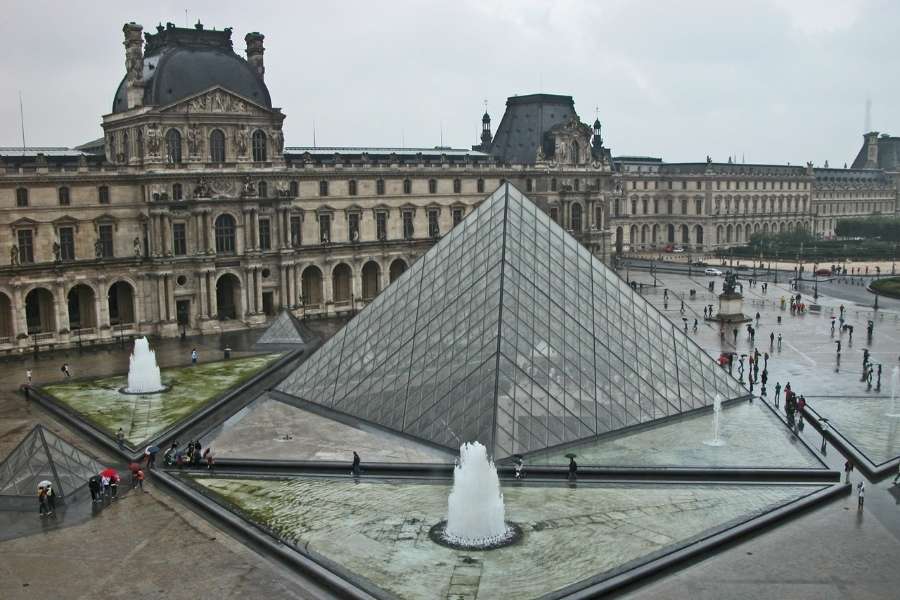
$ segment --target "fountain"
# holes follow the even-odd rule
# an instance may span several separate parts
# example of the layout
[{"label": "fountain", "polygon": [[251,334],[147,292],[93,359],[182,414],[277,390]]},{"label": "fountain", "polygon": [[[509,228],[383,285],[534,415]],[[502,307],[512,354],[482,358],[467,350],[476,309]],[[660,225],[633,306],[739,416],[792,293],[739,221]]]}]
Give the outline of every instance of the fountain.
[{"label": "fountain", "polygon": [[162,384],[160,370],[157,364],[154,351],[150,349],[148,339],[145,337],[135,339],[133,352],[130,358],[130,362],[127,386],[120,389],[120,393],[131,394],[148,394],[165,391],[167,387]]},{"label": "fountain", "polygon": [[713,421],[714,437],[712,440],[704,441],[703,444],[710,446],[721,446],[725,445],[725,441],[721,440],[719,435],[722,398],[721,394],[716,394],[714,398],[713,407]]},{"label": "fountain", "polygon": [[455,549],[474,550],[488,550],[512,544],[522,536],[518,526],[505,520],[505,509],[496,468],[488,457],[486,448],[477,442],[463,444],[460,448],[460,458],[454,470],[454,481],[452,490],[448,498],[448,519],[434,525],[429,533],[432,540],[438,543]]},{"label": "fountain", "polygon": [[891,380],[891,407],[890,412],[885,415],[889,417],[900,417],[900,413],[897,412],[896,402],[897,388],[900,383],[900,367],[896,366],[892,369]]}]

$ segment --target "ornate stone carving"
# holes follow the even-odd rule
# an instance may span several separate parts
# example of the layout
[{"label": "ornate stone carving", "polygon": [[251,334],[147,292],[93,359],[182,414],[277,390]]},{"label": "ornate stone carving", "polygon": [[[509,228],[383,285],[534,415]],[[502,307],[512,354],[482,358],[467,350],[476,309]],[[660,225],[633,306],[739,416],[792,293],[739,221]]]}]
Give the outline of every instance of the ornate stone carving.
[{"label": "ornate stone carving", "polygon": [[157,123],[151,123],[146,127],[145,138],[147,150],[147,154],[150,156],[159,156],[160,146],[160,131]]},{"label": "ornate stone carving", "polygon": [[188,129],[188,145],[189,155],[196,156],[200,154],[200,128],[196,125],[191,125]]},{"label": "ornate stone carving", "polygon": [[238,156],[246,156],[249,145],[249,139],[250,135],[246,125],[241,125],[240,128],[235,131],[235,143],[237,150]]},{"label": "ornate stone carving", "polygon": [[138,258],[142,256],[142,247],[141,242],[139,237],[135,237],[133,240],[133,248],[134,256]]},{"label": "ornate stone carving", "polygon": [[235,194],[237,182],[234,178],[216,178],[209,181],[209,188],[218,196],[234,196]]},{"label": "ornate stone carving", "polygon": [[272,132],[272,136],[276,151],[279,155],[283,153],[284,143],[284,136],[280,126]]}]

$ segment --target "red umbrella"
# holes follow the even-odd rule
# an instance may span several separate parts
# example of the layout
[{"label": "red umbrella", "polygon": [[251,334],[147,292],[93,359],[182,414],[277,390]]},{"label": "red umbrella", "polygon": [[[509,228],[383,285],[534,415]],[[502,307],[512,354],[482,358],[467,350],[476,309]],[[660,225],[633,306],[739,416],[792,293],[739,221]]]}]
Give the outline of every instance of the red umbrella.
[{"label": "red umbrella", "polygon": [[139,471],[142,467],[137,463],[134,462],[129,464],[129,467],[130,471],[135,472]]},{"label": "red umbrella", "polygon": [[116,470],[112,468],[107,468],[100,472],[100,477],[117,478],[118,474]]}]

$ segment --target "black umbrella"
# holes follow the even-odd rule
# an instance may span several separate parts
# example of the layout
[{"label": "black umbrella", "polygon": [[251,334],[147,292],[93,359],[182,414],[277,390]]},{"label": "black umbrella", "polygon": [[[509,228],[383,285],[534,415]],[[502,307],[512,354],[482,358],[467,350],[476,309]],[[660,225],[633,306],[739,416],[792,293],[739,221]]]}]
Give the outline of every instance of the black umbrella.
[{"label": "black umbrella", "polygon": [[573,453],[564,454],[566,458],[574,459],[577,455]]}]

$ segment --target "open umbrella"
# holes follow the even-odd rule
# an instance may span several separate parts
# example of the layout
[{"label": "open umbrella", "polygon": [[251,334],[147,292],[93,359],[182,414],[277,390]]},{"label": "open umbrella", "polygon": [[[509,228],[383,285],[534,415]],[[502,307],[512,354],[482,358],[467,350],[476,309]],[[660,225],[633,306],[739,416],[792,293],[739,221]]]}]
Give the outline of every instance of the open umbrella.
[{"label": "open umbrella", "polygon": [[39,481],[38,487],[41,488],[41,487],[46,488],[51,487],[52,483],[48,480],[44,480],[40,482]]},{"label": "open umbrella", "polygon": [[158,446],[148,446],[145,450],[145,454],[147,455],[159,453],[160,449]]},{"label": "open umbrella", "polygon": [[573,453],[569,453],[564,456],[567,458],[574,459],[577,455]]},{"label": "open umbrella", "polygon": [[129,464],[129,470],[133,472],[138,472],[141,468],[141,466],[137,463],[133,462]]},{"label": "open umbrella", "polygon": [[113,478],[118,477],[118,474],[116,470],[112,468],[107,468],[100,472],[100,476],[103,477],[108,477],[112,479]]}]

